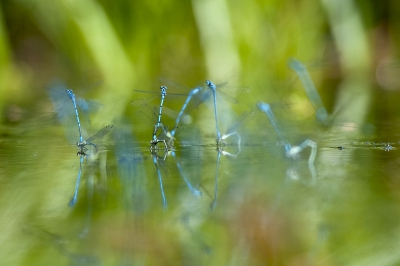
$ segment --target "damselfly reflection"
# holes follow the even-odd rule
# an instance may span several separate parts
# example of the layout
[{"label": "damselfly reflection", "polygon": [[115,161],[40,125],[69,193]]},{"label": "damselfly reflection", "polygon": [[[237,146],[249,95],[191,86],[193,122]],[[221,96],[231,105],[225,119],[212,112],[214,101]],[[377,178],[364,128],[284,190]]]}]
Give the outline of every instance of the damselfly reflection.
[{"label": "damselfly reflection", "polygon": [[78,150],[77,154],[80,158],[80,162],[78,174],[75,187],[74,195],[69,204],[70,207],[72,207],[76,204],[79,188],[82,172],[82,168],[84,160],[84,159],[87,155],[87,150],[86,145],[89,145],[94,147],[94,152],[90,155],[95,155],[98,151],[97,147],[92,141],[103,137],[113,129],[114,129],[114,125],[109,125],[102,129],[91,137],[84,141],[77,143],[78,148],[79,146],[79,152]]},{"label": "damselfly reflection", "polygon": [[102,265],[100,258],[92,255],[83,253],[82,251],[76,252],[71,250],[71,245],[72,239],[66,237],[59,234],[55,233],[39,228],[33,227],[29,227],[31,228],[25,227],[27,228],[23,228],[23,232],[27,233],[34,237],[40,242],[36,243],[45,246],[50,245],[69,260],[69,265],[91,265],[95,266],[98,265]]},{"label": "damselfly reflection", "polygon": [[[243,124],[243,122],[250,118],[248,117],[254,114],[251,110],[251,112],[246,112],[242,114],[236,123],[235,123],[228,129],[226,134],[222,135],[219,142],[217,142],[217,158],[215,174],[214,187],[214,194],[212,202],[209,208],[213,209],[216,207],[218,199],[218,177],[220,164],[220,160],[221,154],[225,156],[229,156],[236,157],[238,156],[241,150],[241,137],[236,130]],[[170,153],[174,158],[178,169],[181,176],[194,196],[201,196],[201,191],[193,187],[193,186],[188,180],[183,172],[182,168],[177,160],[174,149]],[[236,153],[231,153],[223,149],[226,145],[225,141],[228,137],[237,135],[237,149],[238,149]]]},{"label": "damselfly reflection", "polygon": [[173,157],[175,164],[180,176],[183,180],[190,191],[194,196],[201,196],[202,192],[193,185],[192,184],[186,174],[185,174],[183,169],[178,159],[174,150],[169,151],[167,150],[152,150],[151,153],[153,163],[156,169],[157,174],[159,182],[162,199],[162,204],[163,208],[167,208],[167,202],[163,183],[161,167],[160,163],[165,163],[170,155]]},{"label": "damselfly reflection", "polygon": [[76,182],[75,188],[74,195],[69,204],[70,207],[72,207],[76,204],[79,188],[79,186],[82,174],[82,168],[84,161],[85,156],[86,158],[87,145],[94,147],[94,154],[97,153],[97,146],[92,142],[95,140],[103,137],[115,127],[113,125],[109,125],[102,129],[92,136],[85,140],[83,140],[80,120],[78,111],[76,103],[76,99],[74,94],[72,90],[68,89],[65,91],[72,101],[75,112],[76,119],[78,127],[79,137],[79,141],[77,144],[79,150],[76,154],[80,157],[79,160],[80,161],[78,175]]},{"label": "damselfly reflection", "polygon": [[306,140],[297,146],[293,146],[286,140],[272,111],[269,104],[261,102],[260,101],[257,105],[260,110],[266,114],[280,139],[282,144],[284,145],[285,151],[285,156],[289,158],[297,158],[298,155],[304,148],[309,147],[311,148],[311,153],[308,162],[309,168],[314,178],[315,174],[315,169],[313,164],[316,156],[317,150],[317,143],[309,139]]},{"label": "damselfly reflection", "polygon": [[162,205],[165,210],[167,207],[167,202],[164,189],[161,172],[158,162],[159,158],[156,151],[152,151],[151,153],[154,165],[156,169],[158,177],[161,192],[162,200]]},{"label": "damselfly reflection", "polygon": [[317,265],[316,260],[316,255],[323,249],[324,245],[326,245],[329,238],[329,235],[332,234],[333,229],[327,224],[321,223],[316,229],[316,238],[312,248],[310,250],[307,257],[307,264],[310,265]]},{"label": "damselfly reflection", "polygon": [[82,172],[82,165],[83,167],[84,157],[82,156],[80,156],[79,159],[80,164],[79,165],[78,175],[76,181],[75,187],[74,194],[73,198],[71,199],[69,203],[69,207],[72,207],[76,205],[79,188]]},{"label": "damselfly reflection", "polygon": [[192,192],[192,194],[196,196],[200,196],[202,195],[201,191],[193,187],[193,186],[188,179],[184,173],[179,162],[178,161],[176,157],[175,151],[171,151],[171,155],[172,155],[175,161],[177,167],[181,176],[191,192]]},{"label": "damselfly reflection", "polygon": [[99,191],[102,197],[103,203],[104,205],[105,201],[105,196],[107,189],[107,172],[106,168],[107,162],[107,153],[103,152],[100,152],[95,160],[91,158],[85,162],[87,162],[85,169],[85,183],[87,191],[87,203],[86,201],[87,208],[85,220],[83,228],[79,234],[79,238],[86,238],[89,234],[91,229],[92,223],[92,217],[94,197],[94,190]]},{"label": "damselfly reflection", "polygon": [[149,202],[149,195],[146,188],[147,180],[147,174],[144,163],[144,156],[138,142],[137,143],[132,133],[132,127],[128,120],[122,118],[118,127],[118,133],[114,134],[113,135],[115,142],[115,153],[118,175],[123,187],[123,200],[125,208],[129,213],[133,211],[136,214],[142,214],[147,210]]},{"label": "damselfly reflection", "polygon": [[216,207],[217,203],[218,195],[218,176],[220,164],[220,161],[221,153],[219,149],[217,149],[217,155],[216,168],[214,184],[214,195],[213,200],[210,205],[211,210],[212,210]]},{"label": "damselfly reflection", "polygon": [[84,228],[83,229],[79,235],[80,238],[86,238],[90,230],[90,227],[92,219],[93,201],[94,180],[94,176],[92,172],[87,179],[86,186],[87,184],[87,193],[88,203],[86,216]]},{"label": "damselfly reflection", "polygon": [[211,247],[206,243],[202,234],[199,234],[193,230],[193,227],[190,222],[191,221],[190,217],[191,218],[189,214],[183,214],[181,219],[181,222],[186,229],[190,235],[191,238],[196,244],[200,249],[200,251],[206,253],[204,254],[210,255],[212,252],[213,251]]}]

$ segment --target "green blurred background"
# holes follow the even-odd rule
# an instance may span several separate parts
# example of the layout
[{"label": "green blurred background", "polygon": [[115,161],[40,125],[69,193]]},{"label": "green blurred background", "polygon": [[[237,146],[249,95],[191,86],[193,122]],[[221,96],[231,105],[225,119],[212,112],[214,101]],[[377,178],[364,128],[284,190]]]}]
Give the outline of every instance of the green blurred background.
[{"label": "green blurred background", "polygon": [[[359,106],[357,114],[342,112],[357,121],[364,118],[371,92],[369,88],[376,85],[375,73],[378,66],[386,63],[397,71],[398,16],[399,4],[395,1],[196,1],[189,2],[165,1],[160,2],[144,1],[16,1],[3,0],[1,4],[0,59],[2,122],[8,123],[24,119],[35,110],[40,110],[46,100],[44,88],[55,78],[61,79],[74,90],[86,89],[101,81],[102,85],[92,93],[111,110],[105,118],[111,121],[125,112],[133,96],[133,89],[157,89],[160,83],[159,76],[189,87],[202,83],[205,79],[249,86],[253,92],[240,102],[252,104],[261,97],[267,101],[276,101],[284,97],[301,101],[306,99],[305,95],[287,88],[295,76],[286,65],[288,58],[294,57],[304,62],[311,70],[313,79],[322,94],[329,110],[333,110],[335,105],[342,106],[351,91],[364,99],[353,99],[354,105]],[[399,87],[393,78],[380,83],[387,88]]]},{"label": "green blurred background", "polygon": [[[153,186],[149,193],[156,203],[143,214],[126,213],[117,195],[134,188],[110,178],[108,185],[111,196],[105,208],[95,204],[90,236],[82,240],[74,239],[85,222],[87,201],[83,200],[75,209],[68,209],[67,204],[73,188],[78,164],[74,148],[64,143],[66,137],[43,122],[44,114],[54,111],[46,90],[53,80],[61,80],[78,95],[95,99],[106,106],[99,116],[94,115],[92,128],[99,128],[110,123],[132,122],[132,127],[149,127],[140,124],[129,102],[141,96],[134,89],[158,91],[161,77],[188,87],[204,84],[205,79],[248,87],[251,93],[235,92],[240,104],[232,111],[237,114],[254,108],[257,101],[290,103],[290,125],[299,121],[315,126],[314,111],[296,75],[287,65],[287,60],[294,56],[306,65],[330,114],[335,112],[335,124],[347,123],[342,131],[324,131],[311,126],[300,132],[321,143],[342,138],[352,131],[351,141],[364,137],[365,125],[371,125],[378,141],[397,141],[399,134],[392,128],[399,120],[400,61],[398,55],[400,24],[400,1],[308,0],[231,1],[217,0],[170,1],[1,0],[0,5],[0,45],[1,179],[0,261],[4,265],[93,265],[398,265],[397,245],[398,225],[398,157],[392,153],[358,150],[338,155],[322,145],[317,161],[318,178],[328,178],[315,189],[297,184],[281,186],[285,176],[282,172],[291,170],[274,151],[267,155],[262,151],[244,152],[235,164],[221,158],[222,191],[226,190],[218,208],[210,215],[209,202],[213,192],[216,154],[212,151],[201,155],[202,168],[197,170],[193,154],[188,155],[187,169],[192,173],[201,172],[203,185],[211,194],[194,203],[179,194],[177,199],[172,197],[177,181],[170,181],[169,198],[172,202],[167,213],[161,210],[159,191],[151,160],[144,163],[149,182]],[[214,132],[212,112],[204,118],[195,120],[201,131]],[[98,168],[107,170],[109,176],[118,175],[110,157]],[[192,228],[184,223],[180,213],[190,213]],[[265,167],[271,170],[271,180],[265,185]],[[97,257],[78,256],[72,250]],[[121,257],[136,257],[123,264]],[[212,246],[214,254],[198,242]],[[299,171],[309,177],[307,167]],[[148,139],[136,136],[147,145]],[[331,175],[341,178],[332,182]]]}]

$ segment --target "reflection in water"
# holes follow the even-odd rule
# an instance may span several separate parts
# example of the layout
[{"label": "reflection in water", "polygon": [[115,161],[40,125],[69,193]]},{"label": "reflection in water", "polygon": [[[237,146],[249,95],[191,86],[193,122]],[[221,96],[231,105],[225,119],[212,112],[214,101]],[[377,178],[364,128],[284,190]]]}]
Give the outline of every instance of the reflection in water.
[{"label": "reflection in water", "polygon": [[[79,192],[79,199],[74,209],[67,206],[76,173],[73,167],[77,167],[75,142],[79,139],[76,119],[68,126],[40,128],[22,134],[11,140],[1,140],[0,144],[7,153],[2,164],[1,218],[0,225],[5,228],[4,237],[16,249],[21,240],[30,239],[21,257],[33,258],[38,245],[44,252],[38,265],[53,265],[63,259],[66,265],[158,265],[162,264],[221,265],[345,265],[352,261],[336,243],[342,243],[351,254],[360,246],[367,250],[372,246],[372,240],[389,228],[390,233],[397,230],[395,215],[398,201],[396,179],[383,177],[381,163],[391,161],[388,173],[395,172],[397,161],[395,136],[398,130],[394,129],[387,139],[371,138],[370,142],[365,141],[365,136],[338,128],[322,129],[312,123],[282,131],[278,124],[284,124],[278,113],[276,118],[269,109],[264,109],[276,131],[265,126],[265,117],[263,113],[246,112],[221,135],[218,143],[213,142],[216,135],[204,133],[200,125],[192,124],[180,125],[174,136],[168,130],[168,118],[163,117],[162,131],[155,139],[168,141],[168,150],[161,147],[150,152],[148,148],[148,137],[154,127],[131,122],[130,117],[112,121],[116,130],[103,130],[113,141],[104,148],[98,137],[94,146],[86,146],[79,158],[78,180],[85,180],[86,189],[79,189],[79,181],[75,189],[75,200]],[[76,140],[69,146],[60,132],[70,125]],[[200,109],[204,106],[199,104],[199,110],[192,109],[194,118],[207,113]],[[38,233],[21,232],[21,222],[28,228]],[[321,150],[310,141],[304,141],[306,135],[317,141]],[[293,147],[289,144],[300,139],[302,144]],[[274,137],[277,133],[280,141],[275,144]],[[307,153],[307,144],[312,146],[311,152]],[[349,233],[354,244],[347,242]],[[282,142],[286,149],[282,157]],[[284,156],[301,160],[286,160]],[[87,137],[83,123],[82,134]],[[75,109],[68,98],[70,109]],[[329,230],[324,229],[324,224],[329,225]],[[7,257],[3,250],[0,257]],[[7,263],[14,266],[22,263]]]},{"label": "reflection in water", "polygon": [[85,238],[88,234],[90,229],[92,217],[93,204],[93,200],[94,180],[94,173],[91,172],[88,176],[86,183],[87,189],[87,210],[84,228],[83,229],[81,233],[79,235],[80,238]]},{"label": "reflection in water", "polygon": [[[100,193],[102,200],[102,204],[104,204],[106,200],[105,196],[107,191],[107,172],[106,168],[107,162],[107,151],[102,151],[94,156],[89,157],[86,173],[87,173],[86,183],[87,191],[87,208],[84,228],[79,235],[80,238],[84,238],[88,235],[90,228],[92,219],[93,203],[94,192],[96,188]],[[97,178],[98,175],[101,178]]]},{"label": "reflection in water", "polygon": [[152,151],[151,153],[153,161],[154,164],[157,172],[162,199],[162,205],[164,209],[167,207],[167,202],[164,190],[163,184],[162,177],[159,165],[159,160],[163,160],[164,161],[166,159],[167,153],[164,154],[164,157],[159,157],[157,153],[157,151]]},{"label": "reflection in water", "polygon": [[177,159],[176,156],[175,151],[171,151],[171,155],[172,155],[175,161],[177,167],[179,171],[180,175],[183,179],[186,184],[193,195],[197,196],[201,196],[202,195],[201,191],[193,187],[193,186],[188,179],[185,174],[184,174],[180,164]]},{"label": "reflection in water", "polygon": [[140,147],[133,136],[132,132],[132,128],[126,120],[122,120],[118,131],[115,131],[114,137],[115,143],[115,149],[116,165],[119,178],[123,187],[123,203],[124,207],[128,213],[133,212],[139,214],[143,213],[147,210],[149,202],[148,197],[148,193],[146,189],[147,179],[146,171],[143,164],[143,155]]},{"label": "reflection in water", "polygon": [[206,243],[202,236],[198,234],[195,232],[194,231],[190,223],[191,221],[191,217],[187,214],[183,214],[181,220],[181,222],[187,231],[189,232],[190,236],[200,250],[200,252],[204,252],[207,255],[211,255],[212,252],[212,248]]},{"label": "reflection in water", "polygon": [[79,156],[79,166],[78,175],[76,181],[75,187],[74,194],[68,205],[71,207],[75,206],[77,199],[79,188],[81,178],[82,174],[82,168],[84,161],[84,156]]},{"label": "reflection in water", "polygon": [[183,171],[181,166],[178,160],[174,150],[170,151],[162,151],[152,150],[151,153],[152,159],[155,166],[159,182],[162,197],[163,205],[162,203],[164,210],[167,206],[167,202],[165,194],[161,171],[160,166],[160,162],[165,163],[170,154],[173,157],[180,176],[183,180],[188,188],[194,196],[201,196],[202,192],[194,187],[189,180],[186,175]]},{"label": "reflection in water", "polygon": [[74,266],[85,265],[94,266],[99,265],[103,265],[99,258],[93,255],[87,254],[80,252],[75,252],[71,251],[70,240],[65,238],[62,236],[39,228],[31,227],[26,227],[22,230],[27,234],[35,238],[40,242],[45,245],[47,245],[53,248],[56,248],[58,252],[68,260],[68,265]]},{"label": "reflection in water", "polygon": [[[95,140],[104,136],[109,132],[114,129],[114,125],[109,125],[102,129],[94,135],[88,139],[82,142],[77,143],[77,145],[80,149],[77,154],[79,157],[80,164],[79,167],[78,176],[76,182],[75,188],[74,195],[69,204],[70,208],[71,207],[75,206],[77,199],[82,172],[82,168],[84,164],[84,159],[90,163],[91,163],[96,160],[99,154],[97,146],[93,143],[91,141]],[[85,146],[88,145],[93,147],[93,149],[88,152],[88,150]],[[101,151],[100,154],[103,154],[103,151]]]},{"label": "reflection in water", "polygon": [[216,165],[215,176],[214,195],[212,203],[210,205],[211,210],[212,210],[217,206],[218,190],[218,176],[220,164],[220,161],[221,153],[219,149],[217,149],[217,156]]}]

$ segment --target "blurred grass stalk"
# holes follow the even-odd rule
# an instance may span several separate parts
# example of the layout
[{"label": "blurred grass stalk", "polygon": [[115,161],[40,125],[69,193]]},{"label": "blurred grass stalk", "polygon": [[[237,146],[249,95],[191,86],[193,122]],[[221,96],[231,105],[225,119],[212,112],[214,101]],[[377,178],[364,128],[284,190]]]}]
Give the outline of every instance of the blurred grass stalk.
[{"label": "blurred grass stalk", "polygon": [[[134,80],[134,67],[123,47],[110,21],[102,7],[96,2],[91,0],[81,1],[72,1],[64,0],[62,2],[65,6],[72,21],[74,21],[80,30],[93,58],[103,75],[107,90],[103,91],[99,98],[104,104],[110,108],[108,112],[95,120],[95,122],[102,123],[105,121],[114,121],[116,117],[120,117],[129,99],[126,95],[126,90],[130,90],[133,86]],[[112,99],[125,99],[125,103],[116,104],[109,101]]]},{"label": "blurred grass stalk", "polygon": [[225,0],[192,0],[193,9],[196,22],[204,55],[206,61],[207,73],[209,79],[218,79],[225,78],[221,75],[225,74],[240,73],[241,69],[240,57],[233,37],[232,28],[230,21],[229,11]]},{"label": "blurred grass stalk", "polygon": [[19,74],[18,70],[12,61],[11,54],[11,50],[8,37],[4,19],[3,14],[3,9],[0,1],[0,121],[3,120],[3,113],[5,109],[5,104],[10,98],[14,97],[17,90],[20,89],[20,83],[22,80]]},{"label": "blurred grass stalk", "polygon": [[[107,112],[100,117],[96,117],[93,121],[96,124],[103,124],[105,120],[111,122],[122,114],[130,98],[125,95],[133,86],[135,75],[134,65],[130,60],[109,18],[101,5],[94,1],[90,0],[74,1],[61,0],[57,1],[47,1],[25,2],[24,4],[32,9],[38,22],[38,25],[46,36],[51,40],[58,49],[71,49],[68,45],[86,46],[92,58],[102,75],[104,83],[104,88],[97,97],[101,102],[107,106]],[[116,104],[112,99],[119,99],[127,102]],[[78,38],[74,40],[65,40],[65,36]],[[68,32],[73,32],[77,29],[79,34],[66,34]],[[64,34],[60,34],[62,30]],[[82,40],[78,39],[80,36]]]},{"label": "blurred grass stalk", "polygon": [[9,55],[9,46],[7,42],[8,39],[6,35],[6,31],[5,28],[2,7],[0,3],[0,110],[3,110],[3,107],[5,100],[3,96],[6,95],[7,88],[6,83],[7,79],[3,78],[4,73],[7,72],[5,68],[6,68],[9,63],[10,60]]},{"label": "blurred grass stalk", "polygon": [[[344,122],[352,122],[361,125],[365,122],[366,116],[370,108],[371,96],[371,82],[370,78],[371,68],[370,48],[368,45],[366,34],[362,24],[361,16],[353,1],[345,0],[332,1],[328,0],[322,0],[322,4],[326,11],[336,44],[340,53],[340,59],[343,70],[343,80],[340,86],[335,108],[343,108],[345,105],[345,110],[340,110],[339,114],[336,119],[337,123]],[[339,110],[334,110],[334,113]]]},{"label": "blurred grass stalk", "polygon": [[[193,11],[199,35],[204,57],[205,57],[207,73],[207,79],[211,79],[214,83],[225,82],[226,75],[229,75],[241,73],[241,66],[240,57],[236,43],[234,40],[233,35],[229,11],[227,4],[225,0],[192,0]],[[214,123],[214,117],[210,115],[201,116],[201,121],[199,121],[201,125],[212,125]],[[223,120],[230,124],[234,117],[232,110],[229,108],[225,110]],[[206,134],[211,134],[212,127],[208,126],[200,126]],[[236,97],[230,91],[229,96]]]}]

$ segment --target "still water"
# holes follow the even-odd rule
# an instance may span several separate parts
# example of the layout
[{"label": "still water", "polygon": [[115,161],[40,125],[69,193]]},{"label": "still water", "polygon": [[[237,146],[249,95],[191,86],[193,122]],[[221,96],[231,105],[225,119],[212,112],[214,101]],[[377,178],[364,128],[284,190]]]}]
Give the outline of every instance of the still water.
[{"label": "still water", "polygon": [[184,128],[175,141],[175,154],[161,150],[153,154],[148,150],[152,127],[145,124],[138,131],[130,120],[122,119],[114,124],[115,129],[99,142],[97,154],[85,157],[82,169],[82,176],[76,205],[71,208],[68,204],[74,193],[75,183],[79,170],[79,159],[76,145],[65,137],[65,128],[54,120],[40,118],[26,124],[5,128],[1,141],[1,166],[0,225],[2,229],[0,257],[3,265],[380,265],[383,261],[389,265],[400,261],[399,252],[393,252],[398,246],[399,187],[398,176],[399,167],[397,126],[398,114],[374,124],[334,124],[329,127],[319,125],[313,120],[299,122],[294,120],[280,121],[285,135],[292,145],[297,145],[309,138],[318,143],[317,156],[314,164],[309,165],[310,148],[306,148],[295,158],[286,159],[283,146],[264,113],[256,111],[255,118],[237,129],[241,137],[240,148],[236,135],[227,140],[222,153],[215,145],[214,135],[202,135],[199,129]]}]

